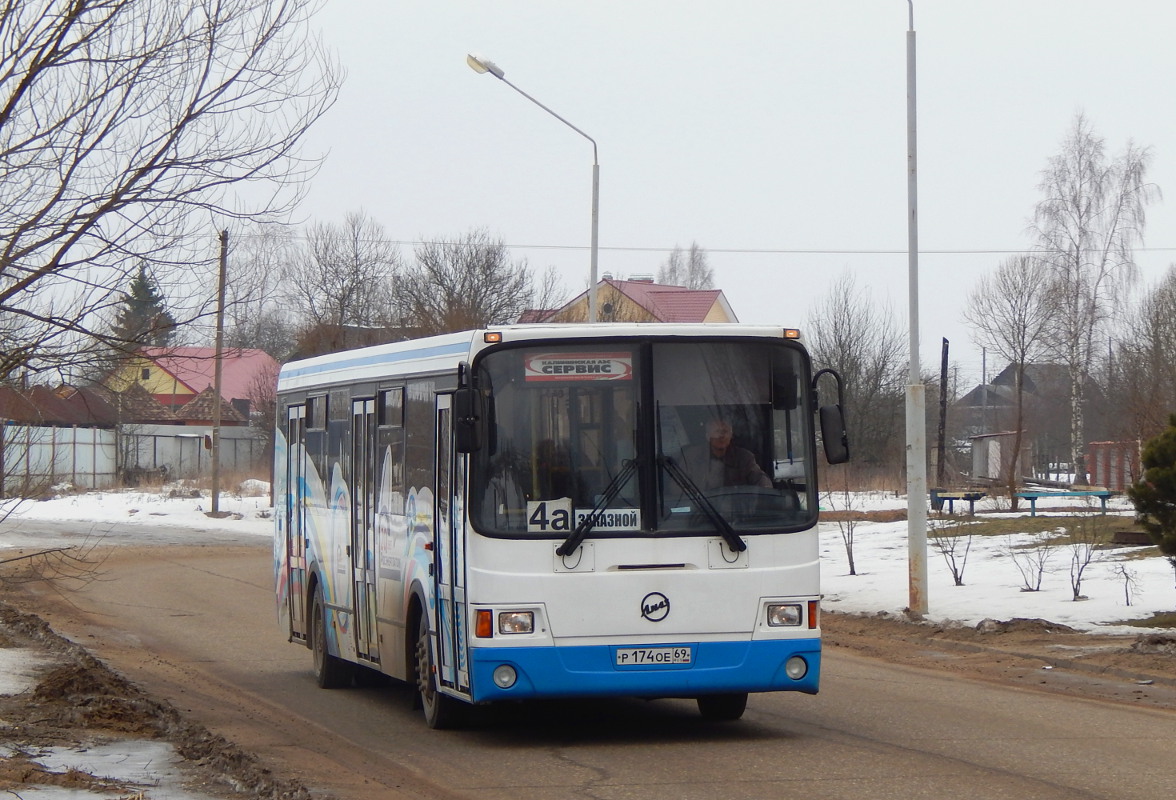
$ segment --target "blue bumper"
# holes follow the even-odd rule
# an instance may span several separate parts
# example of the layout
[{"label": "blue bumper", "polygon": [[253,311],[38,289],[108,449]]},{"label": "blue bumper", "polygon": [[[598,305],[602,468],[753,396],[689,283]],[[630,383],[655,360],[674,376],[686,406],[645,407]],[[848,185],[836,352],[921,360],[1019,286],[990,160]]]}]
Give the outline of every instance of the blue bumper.
[{"label": "blue bumper", "polygon": [[[688,645],[692,651],[691,664],[616,666],[616,646],[552,647],[471,647],[473,701],[480,702],[537,698],[604,696],[685,697],[711,693],[738,692],[794,691],[816,694],[819,687],[821,644],[819,638],[810,639],[696,643]],[[510,688],[502,689],[493,680],[493,671],[501,665],[510,665],[517,673],[517,680]],[[809,668],[801,679],[792,679],[785,673],[784,664],[794,655],[803,658]]]}]

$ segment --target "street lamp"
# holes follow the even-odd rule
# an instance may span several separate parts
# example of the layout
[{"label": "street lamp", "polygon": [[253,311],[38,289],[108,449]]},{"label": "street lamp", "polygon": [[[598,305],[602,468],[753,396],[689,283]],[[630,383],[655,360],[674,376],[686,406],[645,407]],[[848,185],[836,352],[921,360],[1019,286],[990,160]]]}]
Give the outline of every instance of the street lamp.
[{"label": "street lamp", "polygon": [[470,54],[466,56],[468,65],[479,74],[489,73],[550,114],[591,142],[593,150],[591,225],[590,276],[588,295],[588,322],[593,323],[597,322],[597,306],[598,232],[599,184],[599,167],[596,141],[589,135],[506,79],[503,70],[491,61],[476,55]]}]

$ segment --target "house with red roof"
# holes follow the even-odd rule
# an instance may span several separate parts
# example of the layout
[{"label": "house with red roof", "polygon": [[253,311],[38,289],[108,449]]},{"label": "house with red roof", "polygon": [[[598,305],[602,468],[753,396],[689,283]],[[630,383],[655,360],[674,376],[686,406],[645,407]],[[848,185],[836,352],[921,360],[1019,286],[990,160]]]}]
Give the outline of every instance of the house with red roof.
[{"label": "house with red roof", "polygon": [[[179,420],[203,420],[212,415],[205,406],[211,406],[215,380],[216,350],[210,347],[146,347],[106,379],[105,384],[116,392],[122,393],[135,384],[141,387],[158,403],[174,412]],[[230,348],[222,352],[221,396],[224,403],[236,411],[222,411],[222,424],[231,425],[247,424],[251,408],[271,384],[276,385],[279,364],[269,354],[257,349]],[[184,414],[181,409],[201,397],[202,410],[195,414]]]},{"label": "house with red roof", "polygon": [[[721,290],[715,289],[690,289],[680,286],[656,284],[652,278],[616,279],[607,276],[597,284],[597,320],[602,322],[722,323],[739,322]],[[529,310],[520,318],[519,322],[564,322],[587,321],[588,292],[585,291],[560,308],[551,310]]]}]

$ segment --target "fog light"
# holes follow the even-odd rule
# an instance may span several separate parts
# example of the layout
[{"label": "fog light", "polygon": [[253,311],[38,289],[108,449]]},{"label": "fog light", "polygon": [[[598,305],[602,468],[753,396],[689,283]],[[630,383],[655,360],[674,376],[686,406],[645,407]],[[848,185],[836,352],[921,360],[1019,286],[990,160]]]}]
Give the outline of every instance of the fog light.
[{"label": "fog light", "polygon": [[513,686],[517,679],[517,674],[514,668],[508,665],[500,665],[493,671],[493,679],[496,685],[502,689],[507,689]]},{"label": "fog light", "polygon": [[796,680],[802,679],[807,673],[808,666],[806,661],[802,657],[794,656],[787,660],[785,664],[785,671],[789,678]]},{"label": "fog light", "polygon": [[498,613],[498,631],[503,634],[528,634],[534,632],[534,613],[530,611],[510,611]]},{"label": "fog light", "polygon": [[797,603],[787,604],[768,604],[767,609],[767,624],[772,627],[793,626],[801,626],[803,618],[802,605]]}]

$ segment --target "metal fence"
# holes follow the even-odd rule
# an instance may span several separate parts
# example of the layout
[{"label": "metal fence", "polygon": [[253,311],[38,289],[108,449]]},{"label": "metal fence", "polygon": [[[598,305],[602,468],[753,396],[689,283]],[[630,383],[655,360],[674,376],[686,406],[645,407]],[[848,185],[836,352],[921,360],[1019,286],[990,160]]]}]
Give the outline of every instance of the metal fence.
[{"label": "metal fence", "polygon": [[[77,427],[29,426],[9,423],[0,426],[0,496],[34,496],[47,492],[52,486],[64,483],[87,489],[103,489],[125,484],[132,484],[148,478],[192,479],[211,475],[212,461],[210,449],[211,427],[151,425],[128,426],[121,430]],[[220,433],[220,465],[222,471],[269,474],[269,451],[266,442],[248,427],[222,427]]]},{"label": "metal fence", "polygon": [[67,482],[84,488],[108,488],[115,485],[117,477],[116,458],[116,431],[98,428],[33,426],[14,424],[0,425],[0,496],[34,496],[43,492],[53,485]]}]

